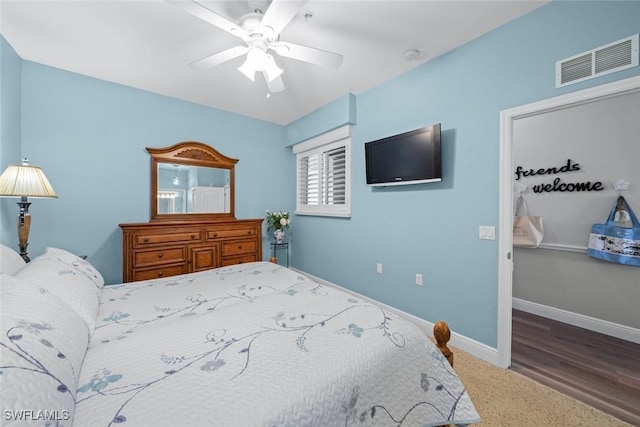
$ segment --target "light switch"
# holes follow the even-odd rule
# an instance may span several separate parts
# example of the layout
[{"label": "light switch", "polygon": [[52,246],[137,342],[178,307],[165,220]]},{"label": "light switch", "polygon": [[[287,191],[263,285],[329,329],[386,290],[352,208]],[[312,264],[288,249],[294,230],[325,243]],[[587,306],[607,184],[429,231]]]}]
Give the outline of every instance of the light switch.
[{"label": "light switch", "polygon": [[491,240],[495,240],[495,226],[486,226],[483,225],[479,226],[479,238],[482,239]]}]

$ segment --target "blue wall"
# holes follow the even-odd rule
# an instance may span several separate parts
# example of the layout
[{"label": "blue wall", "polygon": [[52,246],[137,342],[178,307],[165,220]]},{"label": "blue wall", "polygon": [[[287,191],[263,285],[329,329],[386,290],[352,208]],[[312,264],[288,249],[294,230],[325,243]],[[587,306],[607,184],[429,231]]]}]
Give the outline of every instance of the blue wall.
[{"label": "blue wall", "polygon": [[288,143],[292,145],[348,124],[352,125],[356,124],[356,96],[350,93],[337,99],[318,109],[312,113],[297,120],[291,123],[287,127],[287,133]]},{"label": "blue wall", "polygon": [[[456,332],[494,347],[497,343],[498,241],[478,240],[478,225],[498,225],[499,145],[499,112],[505,109],[639,74],[639,67],[560,89],[555,88],[555,62],[559,60],[640,32],[640,2],[607,2],[553,2],[468,44],[356,97],[356,122],[353,140],[353,199],[351,219],[295,217],[295,249],[292,262],[298,268],[431,321],[445,319]],[[366,187],[363,144],[368,141],[432,124],[442,122],[443,169],[444,177],[441,183],[377,189]],[[335,117],[328,120],[325,110],[303,118],[308,128],[329,130],[335,126]],[[424,274],[424,287],[415,286],[415,273]],[[384,275],[375,274],[378,261],[384,265]]]},{"label": "blue wall", "polygon": [[[58,200],[34,200],[30,210],[33,218],[29,249],[32,256],[41,253],[46,246],[58,246],[80,254],[88,254],[88,260],[100,270],[108,283],[121,282],[122,255],[120,223],[145,222],[150,219],[150,158],[144,147],[163,147],[187,140],[203,141],[226,155],[240,160],[236,166],[236,217],[241,218],[263,218],[267,209],[290,209],[290,199],[294,186],[290,179],[294,172],[286,145],[285,129],[281,126],[60,70],[23,60],[22,67],[22,153],[30,158],[33,164],[41,166],[59,196]],[[264,256],[269,257],[267,236],[265,231]]]},{"label": "blue wall", "polygon": [[[554,89],[555,61],[640,32],[640,2],[555,2],[551,3],[448,54],[435,59],[402,76],[356,96],[349,94],[286,127],[275,125],[28,62],[20,61],[21,75],[11,80],[22,85],[21,99],[10,104],[22,104],[21,120],[20,151],[43,169],[61,198],[34,201],[30,253],[38,255],[47,244],[86,254],[111,283],[121,281],[121,238],[118,222],[146,222],[149,218],[149,157],[143,147],[170,145],[183,140],[198,140],[210,144],[224,154],[241,159],[237,166],[237,218],[263,218],[265,210],[293,210],[295,204],[294,161],[289,145],[347,123],[354,123],[352,219],[293,216],[291,232],[291,265],[431,321],[445,318],[456,332],[495,347],[497,331],[497,241],[478,240],[478,225],[498,225],[499,114],[501,110],[639,74],[639,67],[560,89]],[[442,123],[444,180],[440,183],[372,190],[364,184],[364,142],[437,122]],[[13,220],[9,229],[2,221],[3,244],[7,233],[15,233]],[[414,286],[416,272],[424,275],[424,287]],[[384,264],[384,275],[374,273],[377,262]],[[269,258],[266,231],[263,257]]]},{"label": "blue wall", "polygon": [[[19,164],[21,159],[20,144],[21,138],[20,134],[21,114],[21,59],[3,37],[0,36],[0,174],[9,164]],[[0,198],[0,230],[2,230],[2,243],[18,251],[17,224],[18,207],[16,203],[19,199],[7,198]],[[9,229],[13,232],[4,232]]]}]

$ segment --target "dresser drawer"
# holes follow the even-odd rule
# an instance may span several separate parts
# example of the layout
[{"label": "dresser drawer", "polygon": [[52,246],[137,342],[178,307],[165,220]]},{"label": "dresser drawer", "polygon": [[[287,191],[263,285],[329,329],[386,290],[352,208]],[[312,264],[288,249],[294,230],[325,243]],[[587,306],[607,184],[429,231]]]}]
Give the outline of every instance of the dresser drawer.
[{"label": "dresser drawer", "polygon": [[171,264],[185,261],[185,247],[176,247],[174,248],[166,248],[142,251],[140,250],[134,252],[134,268],[162,264]]},{"label": "dresser drawer", "polygon": [[120,224],[123,234],[123,283],[139,281],[190,273],[236,264],[262,260],[262,219],[207,219],[198,216],[173,220],[158,220],[146,223]]},{"label": "dresser drawer", "polygon": [[160,278],[173,276],[186,273],[186,267],[183,263],[183,265],[170,266],[166,267],[160,267],[152,269],[142,270],[138,270],[134,271],[133,278],[134,281],[146,280],[151,279],[156,279]]},{"label": "dresser drawer", "polygon": [[215,268],[220,265],[219,260],[219,248],[217,243],[211,243],[207,245],[189,245],[189,257],[188,261],[189,265],[189,272],[195,272]]},{"label": "dresser drawer", "polygon": [[242,228],[238,229],[234,229],[214,230],[208,230],[206,235],[208,240],[225,238],[248,237],[252,237],[256,235],[256,232],[254,228]]},{"label": "dresser drawer", "polygon": [[247,255],[228,257],[223,258],[221,262],[222,266],[226,266],[239,264],[258,261],[256,255],[254,254],[247,254]]},{"label": "dresser drawer", "polygon": [[256,240],[239,240],[234,242],[222,243],[222,255],[223,257],[243,254],[254,253],[256,252]]},{"label": "dresser drawer", "polygon": [[202,237],[202,232],[198,230],[197,231],[178,233],[169,233],[147,234],[136,234],[134,244],[139,247],[142,246],[154,244],[173,243],[180,243],[201,241]]}]

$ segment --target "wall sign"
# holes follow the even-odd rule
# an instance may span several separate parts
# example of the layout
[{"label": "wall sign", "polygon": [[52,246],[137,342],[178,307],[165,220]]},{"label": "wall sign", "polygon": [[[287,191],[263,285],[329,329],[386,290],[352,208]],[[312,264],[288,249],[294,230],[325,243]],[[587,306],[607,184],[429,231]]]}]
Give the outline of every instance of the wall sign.
[{"label": "wall sign", "polygon": [[533,114],[527,113],[511,121],[513,146],[513,157],[511,181],[514,196],[524,192],[530,214],[544,218],[545,235],[541,246],[547,248],[559,248],[586,251],[592,225],[603,221],[609,214],[618,194],[612,183],[622,179],[630,184],[623,195],[632,206],[640,206],[640,168],[637,163],[640,158],[640,128],[637,114],[640,103],[640,90],[635,89],[612,95],[598,95],[592,99],[560,106],[552,102]]},{"label": "wall sign", "polygon": [[[560,177],[556,177],[552,183],[541,183],[530,186],[534,193],[555,192],[578,192],[601,191],[605,189],[601,181],[572,182],[564,183]],[[541,175],[557,175],[581,170],[580,164],[574,162],[570,159],[567,159],[566,164],[560,167],[551,167],[535,169],[525,169],[521,166],[517,166],[515,173],[517,181],[524,177],[529,177]]]}]

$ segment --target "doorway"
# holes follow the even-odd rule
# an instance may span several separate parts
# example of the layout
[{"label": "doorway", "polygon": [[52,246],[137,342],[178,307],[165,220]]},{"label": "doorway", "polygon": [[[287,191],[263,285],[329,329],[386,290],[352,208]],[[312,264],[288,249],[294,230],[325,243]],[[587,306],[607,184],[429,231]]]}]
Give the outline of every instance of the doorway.
[{"label": "doorway", "polygon": [[514,132],[514,124],[519,120],[620,95],[640,91],[640,76],[639,76],[560,96],[502,111],[500,118],[500,151],[499,226],[498,305],[497,360],[499,366],[507,368],[511,365],[512,313],[513,289],[512,275],[513,271],[513,246],[512,241],[514,180],[513,175],[514,165],[513,158]]}]

